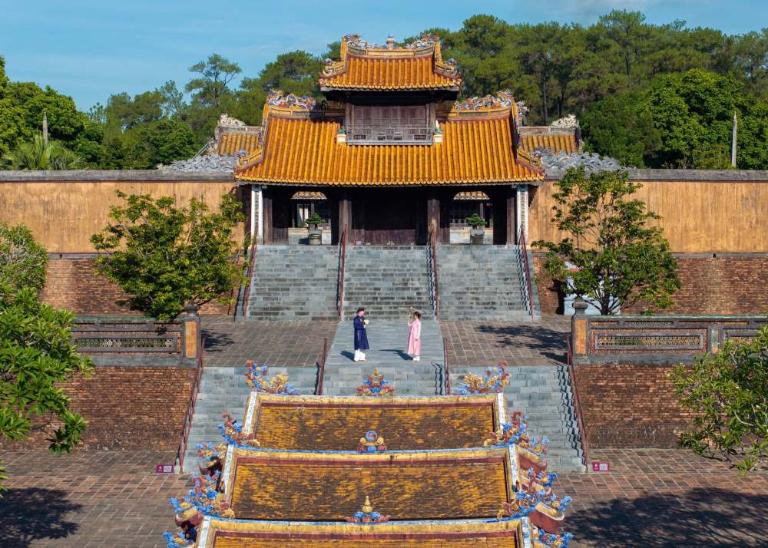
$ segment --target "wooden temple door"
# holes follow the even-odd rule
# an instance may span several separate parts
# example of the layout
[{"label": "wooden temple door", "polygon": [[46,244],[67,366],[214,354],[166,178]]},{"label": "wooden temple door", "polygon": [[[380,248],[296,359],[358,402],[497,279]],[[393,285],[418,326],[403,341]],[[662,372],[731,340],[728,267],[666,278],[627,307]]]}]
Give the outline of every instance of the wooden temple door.
[{"label": "wooden temple door", "polygon": [[353,233],[358,236],[357,240],[372,245],[406,245],[423,244],[426,240],[426,204],[422,192],[394,188],[385,190],[362,191],[353,202]]}]

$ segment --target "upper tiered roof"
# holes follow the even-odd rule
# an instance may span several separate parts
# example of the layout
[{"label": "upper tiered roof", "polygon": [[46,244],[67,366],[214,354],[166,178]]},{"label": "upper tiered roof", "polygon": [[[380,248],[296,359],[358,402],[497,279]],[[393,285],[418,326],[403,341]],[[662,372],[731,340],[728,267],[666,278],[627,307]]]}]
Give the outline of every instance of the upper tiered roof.
[{"label": "upper tiered roof", "polygon": [[395,47],[394,39],[390,38],[386,46],[371,45],[357,35],[348,35],[342,38],[339,61],[328,60],[319,80],[322,90],[394,91],[441,90],[458,92],[462,81],[454,60],[443,61],[439,37],[427,35],[418,40],[401,47]]}]

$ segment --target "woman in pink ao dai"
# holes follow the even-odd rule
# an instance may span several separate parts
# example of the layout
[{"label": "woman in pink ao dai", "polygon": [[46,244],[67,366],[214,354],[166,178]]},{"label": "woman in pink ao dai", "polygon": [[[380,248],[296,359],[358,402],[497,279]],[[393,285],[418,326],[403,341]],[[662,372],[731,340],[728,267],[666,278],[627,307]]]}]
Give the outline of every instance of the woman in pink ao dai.
[{"label": "woman in pink ao dai", "polygon": [[408,346],[407,353],[412,357],[413,361],[420,361],[421,343],[421,313],[417,311],[414,311],[409,322],[409,327]]}]

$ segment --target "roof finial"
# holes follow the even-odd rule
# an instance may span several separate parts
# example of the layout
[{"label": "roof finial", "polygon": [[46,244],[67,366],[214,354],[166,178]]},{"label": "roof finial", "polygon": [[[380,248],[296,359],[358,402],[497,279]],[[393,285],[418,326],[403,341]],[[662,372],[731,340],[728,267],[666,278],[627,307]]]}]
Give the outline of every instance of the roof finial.
[{"label": "roof finial", "polygon": [[389,35],[387,38],[386,44],[387,48],[391,50],[395,48],[395,39],[393,35]]}]

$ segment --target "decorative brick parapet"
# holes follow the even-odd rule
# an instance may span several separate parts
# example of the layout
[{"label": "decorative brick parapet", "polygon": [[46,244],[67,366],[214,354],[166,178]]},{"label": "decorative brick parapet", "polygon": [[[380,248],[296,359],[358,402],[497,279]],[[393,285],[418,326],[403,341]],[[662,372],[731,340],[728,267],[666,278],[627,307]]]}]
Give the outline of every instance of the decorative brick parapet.
[{"label": "decorative brick parapet", "polygon": [[625,363],[670,364],[692,361],[696,357],[708,352],[716,352],[728,340],[747,340],[753,338],[760,328],[768,325],[768,318],[761,316],[645,316],[630,315],[610,316],[588,316],[584,314],[586,304],[578,298],[574,305],[576,312],[571,321],[571,339],[574,364]]}]

